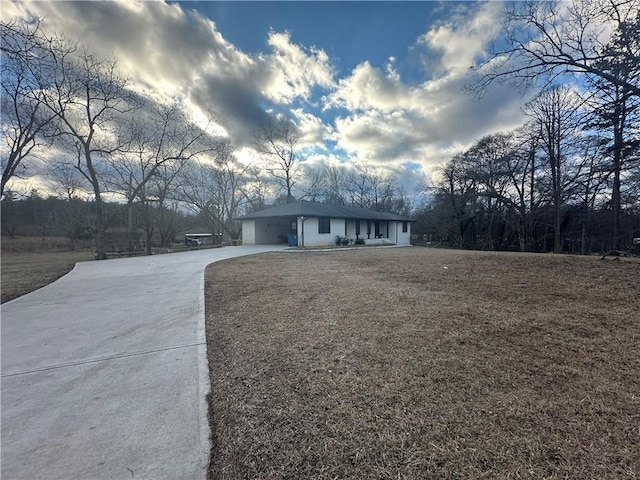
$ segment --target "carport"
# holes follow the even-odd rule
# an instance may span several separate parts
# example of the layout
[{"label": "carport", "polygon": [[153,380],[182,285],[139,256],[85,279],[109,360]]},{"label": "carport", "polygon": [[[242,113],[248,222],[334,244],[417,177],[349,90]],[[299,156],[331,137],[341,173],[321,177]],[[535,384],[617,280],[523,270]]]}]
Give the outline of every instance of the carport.
[{"label": "carport", "polygon": [[297,235],[297,218],[294,216],[276,216],[278,217],[258,218],[243,221],[243,243],[248,245],[253,244],[272,244],[287,243],[289,234]]}]

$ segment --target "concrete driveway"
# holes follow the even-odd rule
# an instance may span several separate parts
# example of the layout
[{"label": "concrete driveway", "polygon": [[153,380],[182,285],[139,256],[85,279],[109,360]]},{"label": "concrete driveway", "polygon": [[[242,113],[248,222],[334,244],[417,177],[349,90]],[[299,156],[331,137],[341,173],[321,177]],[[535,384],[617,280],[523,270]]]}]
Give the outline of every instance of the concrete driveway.
[{"label": "concrete driveway", "polygon": [[205,479],[210,447],[206,400],[209,384],[204,323],[204,267],[222,259],[282,249],[278,246],[243,246],[127,259],[79,263],[71,273],[42,289],[1,306],[1,478],[6,479]]}]

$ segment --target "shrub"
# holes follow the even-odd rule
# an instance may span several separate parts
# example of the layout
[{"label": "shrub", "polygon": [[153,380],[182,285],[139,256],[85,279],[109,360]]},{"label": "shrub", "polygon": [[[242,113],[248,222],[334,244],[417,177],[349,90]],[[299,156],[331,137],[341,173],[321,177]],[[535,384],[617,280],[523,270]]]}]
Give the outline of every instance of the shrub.
[{"label": "shrub", "polygon": [[365,245],[365,240],[363,238],[359,238],[357,239],[356,239],[354,243],[357,245]]}]

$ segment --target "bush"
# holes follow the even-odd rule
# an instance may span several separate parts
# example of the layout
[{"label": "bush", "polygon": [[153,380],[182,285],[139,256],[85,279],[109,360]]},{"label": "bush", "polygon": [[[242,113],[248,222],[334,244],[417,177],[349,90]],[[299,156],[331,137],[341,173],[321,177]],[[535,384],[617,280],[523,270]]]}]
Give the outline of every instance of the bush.
[{"label": "bush", "polygon": [[335,238],[335,243],[337,246],[341,245],[342,241],[342,237],[338,235]]},{"label": "bush", "polygon": [[365,245],[365,240],[363,238],[359,238],[357,239],[356,239],[354,243],[357,245]]}]

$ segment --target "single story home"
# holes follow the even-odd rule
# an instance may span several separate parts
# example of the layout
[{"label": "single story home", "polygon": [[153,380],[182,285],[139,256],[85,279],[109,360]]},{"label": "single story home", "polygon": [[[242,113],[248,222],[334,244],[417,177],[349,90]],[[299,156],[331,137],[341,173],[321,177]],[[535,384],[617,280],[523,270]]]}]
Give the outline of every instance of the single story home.
[{"label": "single story home", "polygon": [[335,245],[336,236],[346,237],[351,241],[364,240],[365,244],[385,244],[410,245],[412,219],[404,216],[357,207],[327,204],[308,201],[298,201],[255,212],[238,218],[242,223],[242,241],[244,245],[286,243],[307,247]]}]

